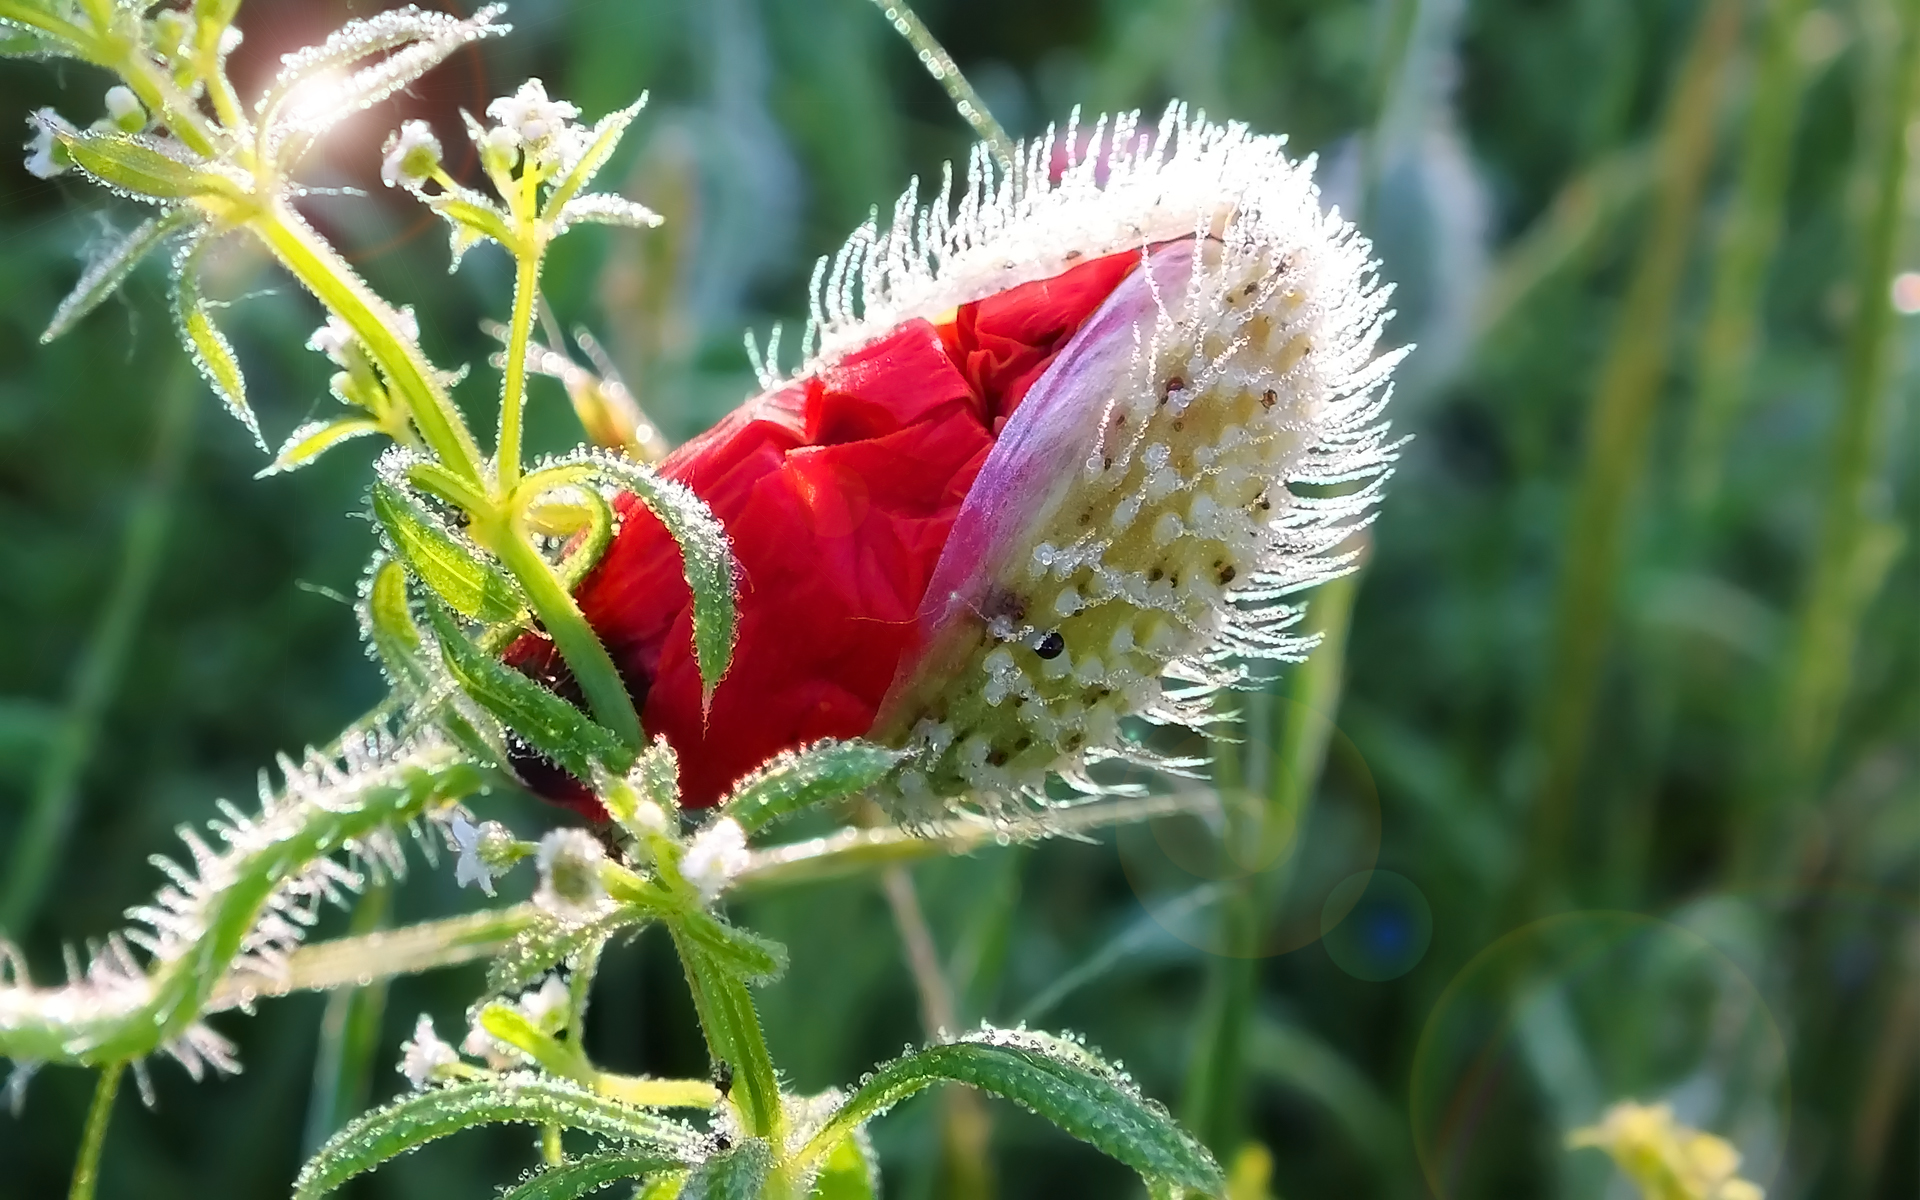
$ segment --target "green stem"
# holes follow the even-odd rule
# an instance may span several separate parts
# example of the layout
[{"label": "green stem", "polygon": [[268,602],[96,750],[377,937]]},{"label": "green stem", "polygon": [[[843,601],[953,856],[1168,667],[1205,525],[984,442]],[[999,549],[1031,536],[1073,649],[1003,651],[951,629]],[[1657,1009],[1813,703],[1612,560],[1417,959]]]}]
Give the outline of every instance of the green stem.
[{"label": "green stem", "polygon": [[41,762],[27,816],[15,842],[8,869],[4,903],[0,903],[0,927],[24,935],[34,919],[53,867],[61,861],[80,795],[80,784],[98,736],[101,720],[117,689],[159,571],[189,448],[199,390],[190,373],[178,372],[164,387],[145,480],[133,496],[117,574],[75,674],[63,718]]},{"label": "green stem", "polygon": [[540,271],[540,255],[536,250],[517,254],[514,300],[506,346],[506,358],[496,459],[497,492],[503,497],[511,493],[519,481],[521,461],[522,418],[525,401],[526,362]]},{"label": "green stem", "polygon": [[277,201],[272,208],[256,214],[248,224],[282,264],[329,309],[341,317],[367,348],[391,384],[406,398],[413,423],[444,465],[469,480],[481,481],[480,452],[459,412],[418,347],[394,334],[398,315],[361,280],[343,258],[290,207]]},{"label": "green stem", "polygon": [[1559,878],[1575,791],[1585,758],[1611,620],[1630,503],[1643,473],[1649,429],[1668,364],[1674,308],[1695,225],[1703,183],[1712,153],[1721,81],[1737,42],[1744,0],[1713,0],[1702,16],[1667,106],[1659,153],[1656,210],[1638,252],[1590,412],[1586,454],[1575,492],[1556,609],[1550,665],[1542,695],[1540,742],[1543,764],[1533,800],[1531,851],[1514,902],[1529,907],[1546,881]]},{"label": "green stem", "polygon": [[784,1145],[785,1122],[776,1075],[752,998],[745,984],[730,974],[678,921],[667,922],[685,971],[697,1013],[712,1056],[732,1073],[728,1095],[748,1136],[766,1138],[776,1148]]},{"label": "green stem", "polygon": [[96,1189],[100,1161],[106,1133],[126,1061],[109,1062],[103,1068],[91,1102],[69,1194],[69,1200],[92,1200]]},{"label": "green stem", "polygon": [[[1920,104],[1920,0],[1906,0],[1898,9],[1904,28],[1892,79],[1877,92],[1886,103],[1878,121],[1873,205],[1860,249],[1854,291],[1857,315],[1847,344],[1842,402],[1832,434],[1831,462],[1815,556],[1797,616],[1778,708],[1778,726],[1769,746],[1774,768],[1763,772],[1766,808],[1804,798],[1817,786],[1833,744],[1841,710],[1849,690],[1861,619],[1899,546],[1899,529],[1886,519],[1881,475],[1894,396],[1894,313],[1889,299],[1906,211],[1910,122]],[[1753,837],[1768,836],[1765,821],[1749,819],[1744,868],[1764,868],[1767,853],[1752,846]]]},{"label": "green stem", "polygon": [[1768,8],[1738,178],[1716,251],[1710,303],[1698,347],[1698,391],[1685,446],[1681,483],[1685,505],[1695,526],[1704,519],[1718,497],[1727,437],[1743,398],[1753,356],[1767,270],[1777,246],[1804,74],[1796,37],[1810,0],[1772,0]]},{"label": "green stem", "polygon": [[596,718],[626,744],[636,750],[645,744],[639,718],[619,671],[605,647],[550,564],[535,550],[517,518],[490,545],[504,566],[517,578],[531,607],[566,662]]}]

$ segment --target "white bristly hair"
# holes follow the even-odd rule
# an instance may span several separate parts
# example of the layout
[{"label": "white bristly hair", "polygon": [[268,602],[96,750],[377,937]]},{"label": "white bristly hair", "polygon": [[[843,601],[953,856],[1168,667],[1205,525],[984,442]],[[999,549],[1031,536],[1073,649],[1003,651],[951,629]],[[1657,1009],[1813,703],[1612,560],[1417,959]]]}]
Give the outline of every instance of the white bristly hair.
[{"label": "white bristly hair", "polygon": [[950,173],[935,204],[923,209],[910,187],[884,229],[871,220],[815,272],[809,375],[914,318],[937,321],[954,308],[1110,254],[1138,252],[1146,265],[1123,281],[1027,394],[969,494],[920,613],[921,645],[891,689],[871,736],[917,753],[898,781],[903,797],[943,804],[960,795],[1038,798],[1048,772],[1097,791],[1086,767],[1105,758],[1141,756],[1119,733],[1126,715],[1191,726],[1212,720],[1211,692],[1247,680],[1249,659],[1299,660],[1313,644],[1293,631],[1303,610],[1285,598],[1355,567],[1353,537],[1369,520],[1396,451],[1381,417],[1398,352],[1375,355],[1390,290],[1378,282],[1369,243],[1336,212],[1322,210],[1310,163],[1290,161],[1281,138],[1209,122],[1176,103],[1150,128],[1134,114],[1099,120],[1083,144],[1078,124],[1024,145],[1010,174],[977,147],[956,203]]}]

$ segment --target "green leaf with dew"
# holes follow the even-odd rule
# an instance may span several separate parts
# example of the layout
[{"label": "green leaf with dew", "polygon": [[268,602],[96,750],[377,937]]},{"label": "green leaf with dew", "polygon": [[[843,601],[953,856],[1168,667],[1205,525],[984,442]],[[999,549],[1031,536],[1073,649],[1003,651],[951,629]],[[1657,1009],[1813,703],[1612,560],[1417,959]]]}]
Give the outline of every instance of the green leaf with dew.
[{"label": "green leaf with dew", "polygon": [[877,1200],[880,1194],[878,1163],[864,1130],[860,1128],[841,1139],[825,1156],[810,1193],[812,1200]]},{"label": "green leaf with dew", "polygon": [[646,917],[632,908],[621,906],[608,914],[588,922],[568,922],[542,911],[530,926],[516,935],[489,965],[486,990],[493,995],[506,995],[524,990],[553,968],[620,931],[643,923]]},{"label": "green leaf with dew", "polygon": [[622,774],[631,763],[633,754],[618,737],[561,697],[473,645],[438,605],[432,605],[429,613],[447,668],[465,693],[534,749],[580,779],[592,779],[596,765]]},{"label": "green leaf with dew", "polygon": [[909,1054],[879,1069],[859,1087],[802,1152],[813,1158],[823,1153],[840,1138],[914,1093],[943,1080],[963,1083],[1019,1104],[1148,1178],[1217,1195],[1224,1182],[1220,1169],[1206,1149],[1180,1128],[1166,1111],[1143,1097],[1125,1079],[1077,1043],[1036,1033],[987,1029],[961,1040]]},{"label": "green leaf with dew", "polygon": [[583,460],[594,473],[631,492],[662,523],[681,551],[685,578],[692,595],[693,640],[704,689],[703,701],[709,701],[729,666],[736,633],[736,563],[723,527],[704,502],[683,484],[666,479],[644,465],[609,454],[595,454]]},{"label": "green leaf with dew", "polygon": [[559,1125],[624,1143],[628,1153],[656,1156],[663,1162],[686,1162],[697,1152],[698,1134],[690,1126],[608,1099],[575,1085],[557,1080],[511,1078],[457,1084],[412,1095],[362,1115],[330,1139],[303,1168],[295,1184],[294,1200],[310,1200],[330,1193],[349,1180],[426,1143],[476,1126],[504,1123]]},{"label": "green leaf with dew", "polygon": [[517,1186],[501,1194],[500,1200],[567,1200],[586,1195],[619,1181],[639,1178],[679,1166],[679,1161],[670,1158],[622,1150],[580,1157],[540,1169]]},{"label": "green leaf with dew", "polygon": [[501,624],[519,619],[525,602],[513,581],[393,485],[378,480],[372,489],[372,510],[400,558],[437,595],[462,616],[489,624]]},{"label": "green leaf with dew", "polygon": [[323,453],[344,441],[382,432],[379,422],[365,417],[342,417],[329,421],[311,421],[296,428],[276,455],[273,463],[257,474],[259,478],[296,470],[314,461]]},{"label": "green leaf with dew", "polygon": [[849,796],[879,783],[906,755],[868,742],[824,740],[795,752],[782,753],[737,785],[722,811],[750,831],[802,810]]},{"label": "green leaf with dew", "polygon": [[147,220],[113,243],[89,264],[72,290],[60,304],[40,339],[43,345],[61,336],[113,294],[146,256],[173,235],[194,223],[199,216],[190,206],[181,206]]},{"label": "green leaf with dew", "polygon": [[225,201],[240,201],[246,198],[240,183],[207,161],[188,156],[188,152],[139,134],[76,129],[65,121],[44,113],[38,117],[80,170],[106,187],[136,199],[164,204],[212,198]]},{"label": "green leaf with dew", "polygon": [[764,1140],[755,1138],[743,1141],[707,1160],[690,1176],[680,1194],[684,1200],[760,1200],[773,1164],[772,1150]]},{"label": "green leaf with dew", "polygon": [[556,182],[549,196],[544,215],[549,220],[555,219],[573,198],[589,185],[617,148],[627,128],[646,104],[648,97],[644,92],[633,104],[603,116],[590,132],[586,149],[578,156],[565,176]]},{"label": "green leaf with dew", "polygon": [[200,238],[187,243],[175,261],[174,314],[181,337],[197,368],[229,410],[249,430],[260,449],[267,450],[257,420],[247,401],[245,382],[231,344],[213,321],[210,306],[199,289],[199,255],[212,239]]}]

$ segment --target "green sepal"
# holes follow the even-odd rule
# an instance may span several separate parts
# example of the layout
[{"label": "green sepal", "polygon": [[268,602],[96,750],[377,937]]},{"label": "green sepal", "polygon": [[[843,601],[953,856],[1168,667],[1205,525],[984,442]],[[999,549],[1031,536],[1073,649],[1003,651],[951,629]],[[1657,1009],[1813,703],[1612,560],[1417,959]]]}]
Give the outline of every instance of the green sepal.
[{"label": "green sepal", "polygon": [[[571,1159],[538,1170],[513,1189],[502,1194],[500,1200],[567,1200],[586,1195],[621,1180],[635,1179],[679,1167],[679,1161],[657,1155],[621,1150]],[[645,1195],[653,1195],[650,1186]]]},{"label": "green sepal", "polygon": [[520,619],[525,601],[510,577],[487,561],[391,484],[377,480],[372,489],[372,510],[400,558],[437,595],[461,615],[488,624],[503,624]]},{"label": "green sepal", "polygon": [[245,381],[231,344],[213,321],[210,308],[200,290],[198,256],[211,239],[201,238],[188,243],[177,258],[174,269],[173,309],[180,335],[196,367],[235,418],[247,428],[262,451],[267,449],[256,418],[247,402]]},{"label": "green sepal", "polygon": [[39,340],[44,344],[60,337],[117,291],[141,261],[174,234],[194,223],[199,215],[189,206],[180,206],[145,221],[116,242],[89,265],[57,309]]},{"label": "green sepal", "polygon": [[478,1016],[478,1024],[492,1039],[522,1052],[551,1074],[564,1077],[576,1076],[581,1064],[576,1053],[537,1026],[520,1009],[507,1004],[496,1002],[484,1006]]},{"label": "green sepal", "polygon": [[561,1080],[511,1078],[457,1084],[412,1095],[362,1115],[333,1137],[305,1165],[295,1183],[294,1200],[311,1200],[332,1192],[347,1181],[432,1140],[485,1124],[528,1123],[577,1129],[626,1144],[626,1152],[657,1156],[662,1163],[686,1163],[697,1153],[698,1135],[693,1128]]},{"label": "green sepal", "polygon": [[448,670],[465,693],[539,753],[582,780],[592,780],[596,766],[621,774],[631,765],[633,754],[614,734],[556,694],[473,645],[438,604],[429,606],[429,615]]},{"label": "green sepal", "polygon": [[861,1085],[802,1151],[802,1159],[816,1159],[843,1137],[893,1105],[936,1082],[961,1082],[1019,1104],[1148,1178],[1217,1196],[1224,1185],[1223,1173],[1206,1149],[1179,1127],[1165,1110],[1142,1097],[1126,1080],[1077,1043],[1036,1033],[987,1029],[958,1042],[938,1045],[907,1055],[879,1069]]},{"label": "green sepal", "polygon": [[706,1160],[689,1178],[680,1194],[682,1200],[760,1200],[773,1165],[773,1154],[767,1142],[758,1138],[745,1140]]},{"label": "green sepal", "polygon": [[881,781],[906,755],[902,752],[860,741],[837,741],[828,739],[794,752],[784,753],[765,764],[751,776],[737,784],[723,808],[723,814],[734,819],[749,832],[785,816],[865,790]]}]

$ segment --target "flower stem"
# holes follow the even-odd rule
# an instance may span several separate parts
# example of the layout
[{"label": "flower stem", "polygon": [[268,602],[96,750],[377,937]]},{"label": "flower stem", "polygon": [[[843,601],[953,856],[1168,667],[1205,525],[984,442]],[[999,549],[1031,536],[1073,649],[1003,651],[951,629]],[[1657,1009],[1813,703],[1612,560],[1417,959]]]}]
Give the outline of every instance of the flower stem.
[{"label": "flower stem", "polygon": [[624,682],[610,654],[548,562],[532,546],[519,518],[511,518],[505,534],[494,540],[492,547],[504,566],[517,578],[531,607],[565,660],[596,718],[627,745],[637,750],[645,743],[638,716]]},{"label": "flower stem", "polygon": [[926,70],[947,93],[960,115],[990,148],[1002,167],[1011,170],[1015,164],[1015,147],[1013,141],[991,113],[948,53],[904,0],[874,0],[892,26],[913,48]]},{"label": "flower stem", "polygon": [[540,257],[537,249],[517,254],[514,300],[508,335],[505,343],[506,357],[495,467],[497,492],[504,497],[511,493],[519,480],[521,464],[522,419],[525,400],[527,348],[531,333],[540,269]]},{"label": "flower stem", "polygon": [[481,479],[479,450],[452,399],[436,381],[419,348],[394,334],[398,316],[362,282],[343,258],[288,205],[279,203],[254,215],[248,224],[282,264],[328,308],[341,317],[367,348],[392,385],[406,398],[411,417],[422,438],[448,468],[473,482]]},{"label": "flower stem", "polygon": [[765,1138],[777,1148],[784,1144],[785,1125],[777,1078],[754,1004],[746,986],[687,933],[681,922],[669,920],[668,927],[686,973],[697,1014],[713,1057],[731,1071],[731,1084],[727,1092],[747,1135]]},{"label": "flower stem", "polygon": [[126,1065],[125,1060],[117,1060],[104,1066],[92,1098],[69,1194],[69,1200],[92,1200],[95,1193],[102,1150],[119,1084]]}]

